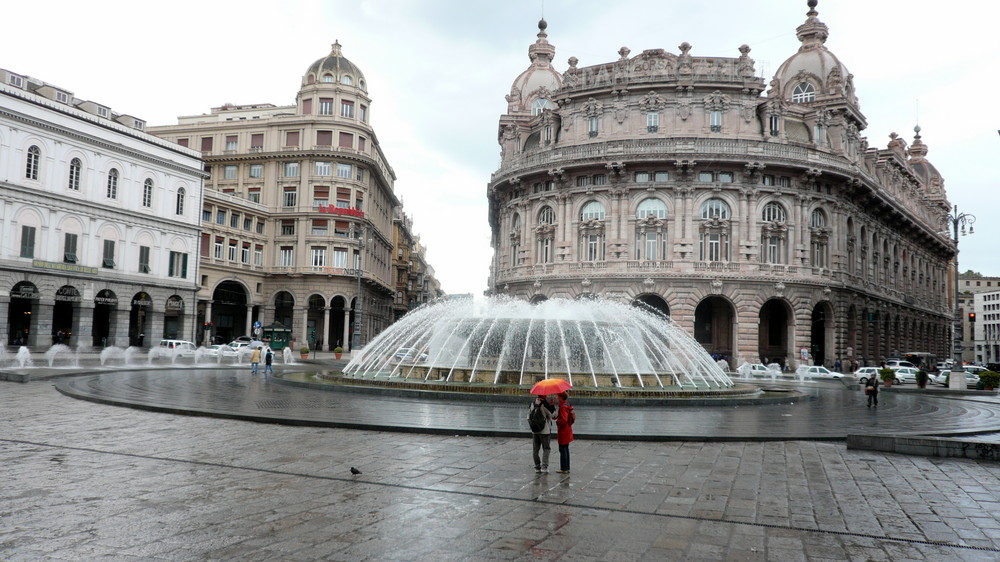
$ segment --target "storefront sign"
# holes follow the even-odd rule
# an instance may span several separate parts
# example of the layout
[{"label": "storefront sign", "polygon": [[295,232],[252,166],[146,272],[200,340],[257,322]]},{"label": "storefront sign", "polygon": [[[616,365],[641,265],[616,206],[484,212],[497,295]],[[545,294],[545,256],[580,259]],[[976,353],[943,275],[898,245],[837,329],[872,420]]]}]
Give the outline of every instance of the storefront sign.
[{"label": "storefront sign", "polygon": [[96,296],[93,303],[100,305],[105,305],[116,306],[118,303],[118,298],[115,296]]},{"label": "storefront sign", "polygon": [[50,262],[39,260],[33,260],[32,265],[33,267],[60,271],[74,273],[81,273],[93,275],[97,275],[97,268],[89,267],[70,263]]},{"label": "storefront sign", "polygon": [[331,214],[353,216],[361,218],[365,216],[364,212],[356,208],[348,208],[338,207],[331,205],[319,205],[317,210],[321,213],[327,213]]},{"label": "storefront sign", "polygon": [[183,310],[184,306],[183,300],[179,299],[170,299],[166,301],[165,310]]},{"label": "storefront sign", "polygon": [[10,298],[31,299],[39,299],[40,296],[36,287],[32,286],[23,286],[15,288],[17,289],[10,292]]},{"label": "storefront sign", "polygon": [[58,289],[54,297],[54,301],[69,302],[81,302],[82,298],[78,291],[73,287],[65,286]]}]

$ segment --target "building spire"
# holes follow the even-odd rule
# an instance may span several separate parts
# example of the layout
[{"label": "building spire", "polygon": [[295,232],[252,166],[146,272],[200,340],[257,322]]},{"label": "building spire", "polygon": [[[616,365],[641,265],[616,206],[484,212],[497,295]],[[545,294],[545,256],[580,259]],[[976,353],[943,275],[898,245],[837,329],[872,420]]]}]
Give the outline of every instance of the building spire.
[{"label": "building spire", "polygon": [[818,12],[815,10],[819,0],[808,0],[807,4],[809,8],[806,22],[799,26],[796,30],[798,38],[802,44],[800,51],[816,48],[822,46],[825,42],[828,36],[828,27],[818,19]]},{"label": "building spire", "polygon": [[550,44],[547,40],[547,23],[543,17],[538,23],[538,32],[536,42],[529,47],[529,59],[534,63],[546,66],[550,64],[555,54],[555,47]]}]

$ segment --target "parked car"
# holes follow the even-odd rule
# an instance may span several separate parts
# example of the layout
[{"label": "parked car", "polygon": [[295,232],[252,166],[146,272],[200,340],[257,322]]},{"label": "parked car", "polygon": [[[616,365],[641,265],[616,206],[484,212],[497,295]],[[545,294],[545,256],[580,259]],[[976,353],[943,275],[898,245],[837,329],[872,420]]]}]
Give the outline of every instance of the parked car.
[{"label": "parked car", "polygon": [[[949,376],[951,372],[950,370],[944,370],[930,377],[931,382],[942,385],[947,385]],[[975,388],[979,381],[979,376],[975,373],[967,371],[963,371],[966,377],[966,382],[967,388]]]},{"label": "parked car", "polygon": [[879,367],[861,367],[852,374],[858,379],[859,383],[863,385],[866,384],[869,379],[873,377],[877,380],[880,380],[878,375]]},{"label": "parked car", "polygon": [[766,366],[758,363],[759,364],[749,364],[750,372],[751,376],[769,376],[768,370]]},{"label": "parked car", "polygon": [[235,357],[239,354],[236,349],[229,345],[216,344],[207,347],[204,352],[204,355],[210,357],[222,358],[231,357]]},{"label": "parked car", "polygon": [[179,356],[193,356],[197,350],[197,346],[193,342],[182,340],[162,339],[156,349],[156,356],[160,357]]},{"label": "parked car", "polygon": [[886,367],[895,370],[901,367],[913,368],[915,369],[918,367],[909,361],[892,359],[886,361]]},{"label": "parked car", "polygon": [[422,362],[428,359],[428,355],[416,348],[399,348],[394,355],[395,360],[399,361],[414,362]]},{"label": "parked car", "polygon": [[919,369],[908,367],[899,367],[894,369],[896,374],[896,383],[900,384],[907,383],[916,383],[916,374]]},{"label": "parked car", "polygon": [[826,378],[839,379],[845,376],[841,373],[831,371],[825,367],[821,366],[810,366],[805,374],[807,376],[817,378]]},{"label": "parked car", "polygon": [[982,372],[989,370],[985,367],[974,365],[967,365],[962,368],[968,373],[971,374],[976,374],[978,380],[978,374]]},{"label": "parked car", "polygon": [[241,342],[245,342],[250,343],[254,339],[249,336],[240,336],[234,339],[234,341]]},{"label": "parked car", "polygon": [[244,347],[248,347],[250,344],[250,340],[234,340],[227,345],[232,348],[238,352]]}]

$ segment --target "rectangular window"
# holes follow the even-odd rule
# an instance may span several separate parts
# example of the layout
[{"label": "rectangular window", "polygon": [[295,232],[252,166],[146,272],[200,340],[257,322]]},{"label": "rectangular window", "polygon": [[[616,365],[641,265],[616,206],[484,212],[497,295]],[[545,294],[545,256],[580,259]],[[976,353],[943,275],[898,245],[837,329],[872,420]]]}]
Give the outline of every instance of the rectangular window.
[{"label": "rectangular window", "polygon": [[234,151],[238,149],[238,137],[235,135],[227,135],[226,138],[225,150],[230,151]]},{"label": "rectangular window", "polygon": [[598,174],[593,176],[593,184],[596,185],[605,185],[607,182],[606,175],[602,174]]},{"label": "rectangular window", "polygon": [[338,221],[335,221],[334,235],[338,237],[345,237],[345,238],[349,236],[350,224],[348,221]]},{"label": "rectangular window", "polygon": [[333,115],[333,98],[319,98],[319,115]]},{"label": "rectangular window", "polygon": [[598,133],[599,118],[595,116],[589,118],[588,123],[588,133],[590,137],[597,137]]},{"label": "rectangular window", "polygon": [[650,112],[646,114],[647,122],[647,132],[658,132],[659,116],[658,112]]},{"label": "rectangular window", "polygon": [[722,112],[717,110],[710,111],[710,128],[712,132],[721,132],[722,128]]},{"label": "rectangular window", "polygon": [[259,267],[263,265],[263,246],[257,244],[254,249],[253,261],[253,265]]},{"label": "rectangular window", "polygon": [[350,118],[354,118],[354,101],[342,100],[341,107],[341,117]]},{"label": "rectangular window", "polygon": [[66,233],[64,239],[64,262],[69,263],[77,263],[77,249],[78,235],[76,234]]},{"label": "rectangular window", "polygon": [[350,208],[351,193],[351,189],[344,187],[338,187],[337,192],[336,207],[341,208]]},{"label": "rectangular window", "polygon": [[347,268],[347,250],[342,248],[335,248],[333,254],[333,261],[332,266],[339,268]]},{"label": "rectangular window", "polygon": [[359,136],[358,139],[358,151],[361,152],[365,152],[366,148],[366,138],[364,137]]},{"label": "rectangular window", "polygon": [[228,260],[234,262],[236,261],[237,255],[237,241],[230,239],[228,247]]},{"label": "rectangular window", "polygon": [[778,186],[783,187],[790,187],[790,178],[785,176],[781,176],[777,178],[778,180]]},{"label": "rectangular window", "polygon": [[248,189],[247,197],[248,201],[256,203],[260,203],[261,199],[260,188]]},{"label": "rectangular window", "polygon": [[339,147],[344,148],[353,148],[353,134],[344,132],[340,132],[339,135]]},{"label": "rectangular window", "polygon": [[263,178],[263,164],[251,164],[249,167],[249,178]]},{"label": "rectangular window", "polygon": [[635,180],[637,183],[646,182],[650,182],[650,174],[647,172],[637,172],[635,175]]},{"label": "rectangular window", "polygon": [[250,264],[250,252],[251,248],[249,243],[244,243],[241,249],[241,263],[246,264]]},{"label": "rectangular window", "polygon": [[314,219],[312,222],[312,229],[311,234],[314,236],[328,236],[328,220],[324,219]]},{"label": "rectangular window", "polygon": [[226,212],[223,210],[218,210],[216,214],[216,224],[221,224],[219,225],[225,224],[225,220]]},{"label": "rectangular window", "polygon": [[285,162],[283,168],[283,177],[298,177],[299,173],[299,162]]},{"label": "rectangular window", "polygon": [[329,204],[329,186],[314,186],[313,193],[313,206],[316,207],[321,206],[325,206]]},{"label": "rectangular window", "polygon": [[320,162],[318,161],[314,163],[314,176],[331,176],[332,167],[330,162]]},{"label": "rectangular window", "polygon": [[201,137],[201,152],[208,152],[212,151],[213,147],[213,137]]},{"label": "rectangular window", "polygon": [[168,273],[168,277],[172,277],[187,278],[187,274],[188,254],[171,251],[170,255]]},{"label": "rectangular window", "polygon": [[230,227],[233,228],[237,228],[239,224],[239,219],[240,215],[236,212],[232,212],[230,216]]},{"label": "rectangular window", "polygon": [[264,145],[264,134],[262,133],[251,134],[251,140],[250,149],[262,149]]},{"label": "rectangular window", "polygon": [[20,257],[25,258],[35,258],[35,252],[34,254],[36,227],[31,226],[22,226],[21,232],[20,251]]},{"label": "rectangular window", "polygon": [[214,245],[214,251],[213,255],[215,259],[222,260],[224,253],[224,239],[220,237],[216,237]]},{"label": "rectangular window", "polygon": [[761,181],[762,185],[769,186],[773,186],[775,183],[775,177],[772,175],[763,175]]},{"label": "rectangular window", "polygon": [[[576,186],[581,187],[587,186],[591,184],[591,176],[578,176],[576,179]],[[637,176],[638,178],[638,173]]]},{"label": "rectangular window", "polygon": [[287,131],[286,134],[285,147],[299,147],[300,137],[300,133],[297,131]]},{"label": "rectangular window", "polygon": [[722,183],[732,183],[734,177],[732,173],[728,172],[720,172],[718,175],[718,181]]},{"label": "rectangular window", "polygon": [[286,219],[281,221],[281,229],[280,231],[281,235],[295,235],[295,220],[291,219]]},{"label": "rectangular window", "polygon": [[279,248],[279,261],[278,265],[284,267],[289,267],[294,266],[294,251],[293,247],[288,246],[284,246]]},{"label": "rectangular window", "polygon": [[256,224],[256,233],[259,234],[264,234],[265,232],[265,223],[262,221],[258,221]]},{"label": "rectangular window", "polygon": [[150,273],[151,270],[149,261],[150,255],[150,247],[146,246],[140,246],[139,251],[139,260],[138,269],[140,273]]},{"label": "rectangular window", "polygon": [[712,172],[699,172],[698,179],[699,182],[710,182],[714,181],[714,176]]},{"label": "rectangular window", "polygon": [[667,172],[657,171],[659,172],[654,172],[653,180],[657,182],[663,182],[668,181],[669,177]]},{"label": "rectangular window", "polygon": [[352,178],[352,167],[350,164],[338,163],[337,166],[337,177],[344,178],[348,179]]},{"label": "rectangular window", "polygon": [[361,122],[367,122],[367,107],[363,105],[359,105],[359,118]]},{"label": "rectangular window", "polygon": [[[312,115],[312,99],[304,99],[302,102],[302,113],[305,115]],[[288,146],[293,146],[292,144]]]},{"label": "rectangular window", "polygon": [[776,115],[771,115],[769,118],[769,127],[771,136],[778,136],[779,132],[780,118]]},{"label": "rectangular window", "polygon": [[326,267],[326,247],[311,247],[311,265],[314,267]]},{"label": "rectangular window", "polygon": [[283,194],[283,200],[282,202],[284,207],[295,207],[297,204],[297,195],[296,188],[292,187],[285,187]]},{"label": "rectangular window", "polygon": [[224,168],[224,179],[237,179],[237,166],[233,165],[226,165]]},{"label": "rectangular window", "polygon": [[103,243],[102,268],[115,268],[115,242],[112,240],[104,240]]},{"label": "rectangular window", "polygon": [[248,231],[250,231],[252,227],[253,222],[251,218],[247,217],[245,217],[243,221],[243,230]]},{"label": "rectangular window", "polygon": [[333,131],[321,131],[316,131],[316,144],[319,146],[331,146],[333,137]]}]

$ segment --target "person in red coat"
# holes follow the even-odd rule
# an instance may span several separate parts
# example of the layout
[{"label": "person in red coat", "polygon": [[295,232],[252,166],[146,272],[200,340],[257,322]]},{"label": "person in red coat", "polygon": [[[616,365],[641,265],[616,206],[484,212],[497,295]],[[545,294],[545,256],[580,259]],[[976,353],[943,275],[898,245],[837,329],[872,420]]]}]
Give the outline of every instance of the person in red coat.
[{"label": "person in red coat", "polygon": [[557,473],[570,473],[570,462],[569,443],[573,441],[573,437],[572,424],[575,419],[573,408],[568,402],[568,394],[564,392],[558,395],[559,406],[556,420],[557,430],[557,438],[560,460],[560,469]]}]

